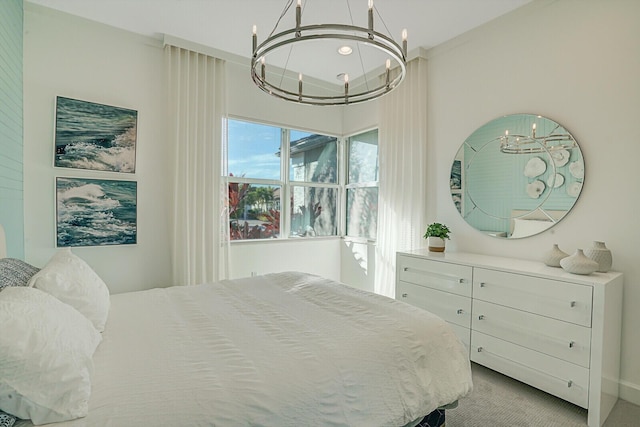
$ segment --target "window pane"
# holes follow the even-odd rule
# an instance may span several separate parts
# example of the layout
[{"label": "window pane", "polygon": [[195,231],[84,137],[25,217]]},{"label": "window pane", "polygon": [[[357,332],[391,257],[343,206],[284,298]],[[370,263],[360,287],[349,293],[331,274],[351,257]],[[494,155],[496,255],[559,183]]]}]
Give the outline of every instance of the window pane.
[{"label": "window pane", "polygon": [[338,190],[334,188],[292,186],[291,191],[291,227],[290,236],[295,237],[331,236],[337,234],[337,224],[336,207]]},{"label": "window pane", "polygon": [[378,130],[373,130],[368,132],[350,137],[348,145],[348,183],[378,182]]},{"label": "window pane", "polygon": [[371,239],[376,239],[377,233],[378,187],[362,187],[347,189],[347,235],[353,237],[361,237]]},{"label": "window pane", "polygon": [[290,181],[304,182],[337,183],[337,137],[322,135],[305,133],[300,131],[291,131],[290,154]]},{"label": "window pane", "polygon": [[250,178],[269,179],[280,180],[281,173],[280,162],[281,128],[235,120],[228,120],[228,171],[230,176],[234,176]]},{"label": "window pane", "polygon": [[280,234],[280,186],[257,185],[244,183],[229,183],[229,202],[230,240],[277,238]]}]

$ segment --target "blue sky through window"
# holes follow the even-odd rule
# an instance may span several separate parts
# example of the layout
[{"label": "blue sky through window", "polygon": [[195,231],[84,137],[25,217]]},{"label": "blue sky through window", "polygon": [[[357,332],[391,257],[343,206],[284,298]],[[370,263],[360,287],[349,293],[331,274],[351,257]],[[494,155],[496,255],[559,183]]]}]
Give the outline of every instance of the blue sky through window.
[{"label": "blue sky through window", "polygon": [[[278,154],[280,150],[281,128],[272,126],[235,120],[228,120],[228,172],[234,176],[249,178],[269,179],[280,180],[280,158]],[[292,141],[311,135],[307,132],[292,130],[291,137]]]},{"label": "blue sky through window", "polygon": [[280,180],[280,157],[276,154],[280,151],[281,129],[277,127],[245,122],[236,120],[228,120],[228,172],[234,176],[243,176],[247,178],[273,179]]}]

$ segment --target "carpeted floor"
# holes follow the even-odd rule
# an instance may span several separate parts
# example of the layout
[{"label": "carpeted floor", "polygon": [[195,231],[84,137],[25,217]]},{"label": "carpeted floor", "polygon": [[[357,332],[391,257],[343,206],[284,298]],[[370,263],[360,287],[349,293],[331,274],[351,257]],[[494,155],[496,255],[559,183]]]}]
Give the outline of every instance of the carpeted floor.
[{"label": "carpeted floor", "polygon": [[[579,407],[476,364],[472,364],[474,389],[470,395],[460,400],[458,408],[446,411],[446,427],[583,427],[587,425],[587,411]],[[640,407],[620,400],[605,424],[605,427],[640,427]]]}]

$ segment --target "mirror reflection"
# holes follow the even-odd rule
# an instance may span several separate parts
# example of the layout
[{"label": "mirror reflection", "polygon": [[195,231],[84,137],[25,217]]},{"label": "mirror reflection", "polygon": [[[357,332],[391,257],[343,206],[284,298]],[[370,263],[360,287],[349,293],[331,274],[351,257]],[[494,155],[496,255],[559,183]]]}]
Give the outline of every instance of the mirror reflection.
[{"label": "mirror reflection", "polygon": [[475,131],[463,142],[452,164],[450,184],[452,198],[456,207],[467,223],[478,230],[495,237],[504,238],[519,238],[531,236],[547,230],[563,218],[575,204],[581,191],[584,180],[584,161],[579,146],[571,134],[557,122],[538,115],[528,114],[516,114],[501,117],[491,121]]}]

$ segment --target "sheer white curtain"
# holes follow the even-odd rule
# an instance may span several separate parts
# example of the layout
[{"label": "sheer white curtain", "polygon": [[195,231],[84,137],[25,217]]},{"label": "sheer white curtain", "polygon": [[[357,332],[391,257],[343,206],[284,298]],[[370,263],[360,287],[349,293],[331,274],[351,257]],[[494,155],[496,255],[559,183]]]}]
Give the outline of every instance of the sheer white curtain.
[{"label": "sheer white curtain", "polygon": [[227,189],[226,182],[222,175],[223,120],[226,114],[225,69],[224,61],[206,55],[166,44],[165,53],[169,90],[169,118],[174,155],[172,168],[173,180],[172,215],[172,264],[174,285],[190,285],[218,280],[228,277],[228,224],[224,201]]},{"label": "sheer white curtain", "polygon": [[376,252],[375,293],[393,297],[395,293],[395,251],[413,249],[424,245],[422,238],[426,224],[426,207],[427,175],[426,171],[427,151],[427,88],[426,59],[418,58],[407,63],[407,74],[404,81],[400,86],[380,100],[381,105],[379,123],[379,157],[380,161],[378,226]]}]

